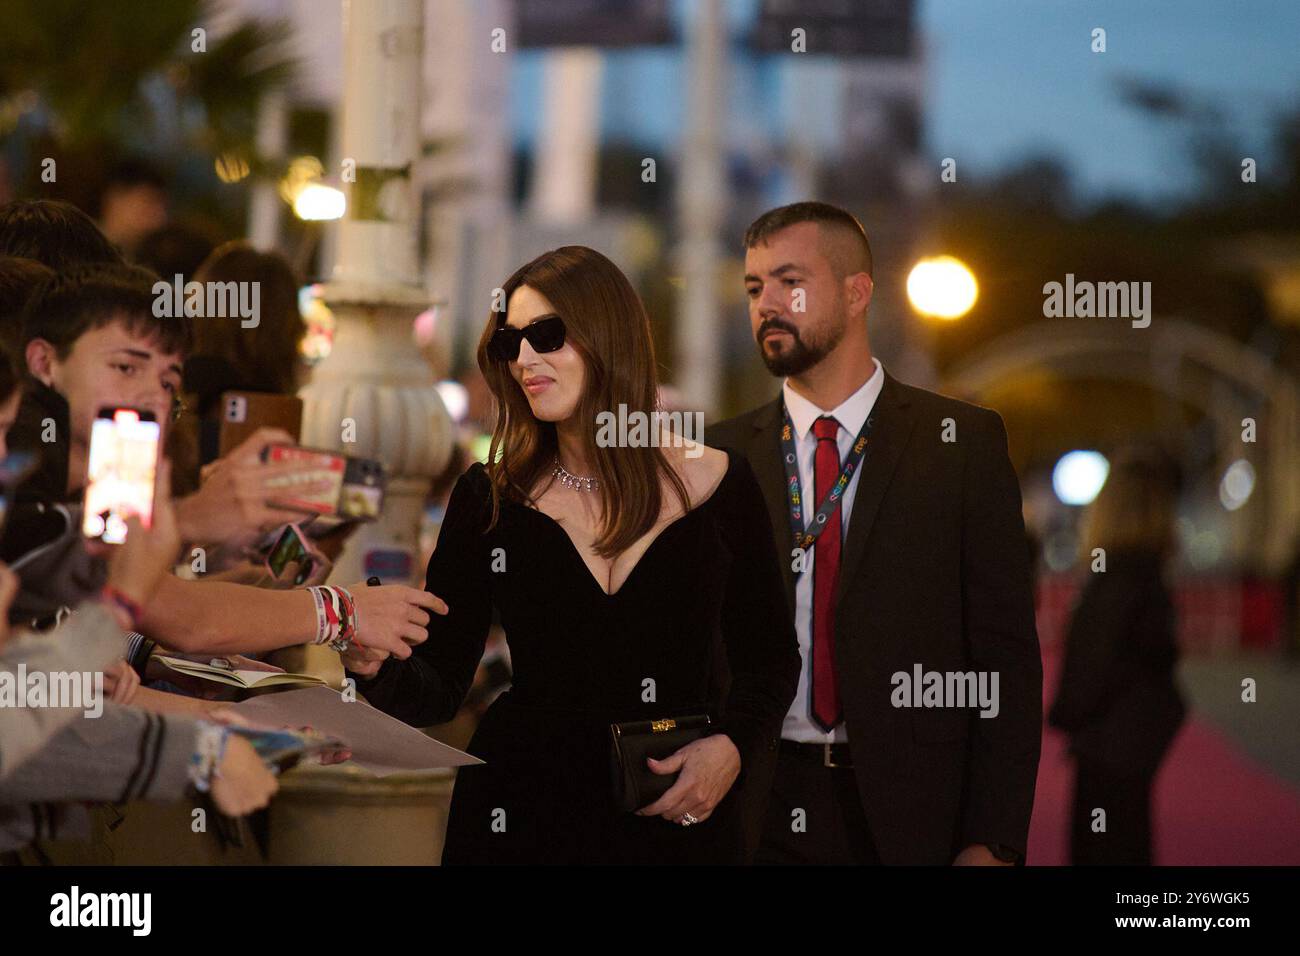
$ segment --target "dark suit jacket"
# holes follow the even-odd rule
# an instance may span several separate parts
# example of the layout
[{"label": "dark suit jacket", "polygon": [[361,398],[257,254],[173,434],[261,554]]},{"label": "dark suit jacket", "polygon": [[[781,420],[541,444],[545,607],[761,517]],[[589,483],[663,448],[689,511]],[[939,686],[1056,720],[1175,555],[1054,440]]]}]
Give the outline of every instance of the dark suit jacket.
[{"label": "dark suit jacket", "polygon": [[[948,864],[964,846],[983,843],[1005,844],[1025,852],[1041,739],[1042,677],[1019,487],[1008,453],[1005,427],[996,412],[902,384],[887,374],[874,410],[875,426],[861,471],[843,549],[835,619],[835,661],[858,788],[877,849],[884,863]],[[706,429],[705,444],[746,454],[763,490],[782,560],[788,605],[793,616],[795,585],[788,548],[791,536],[780,447],[780,396],[770,404]],[[980,718],[976,709],[904,709],[891,706],[891,674],[911,673],[917,663],[926,671],[997,671],[1000,712],[996,718]],[[769,782],[750,790],[764,795],[745,808],[751,847],[756,846],[775,760],[766,754],[764,766],[749,768]],[[942,440],[951,419],[956,441]]]}]

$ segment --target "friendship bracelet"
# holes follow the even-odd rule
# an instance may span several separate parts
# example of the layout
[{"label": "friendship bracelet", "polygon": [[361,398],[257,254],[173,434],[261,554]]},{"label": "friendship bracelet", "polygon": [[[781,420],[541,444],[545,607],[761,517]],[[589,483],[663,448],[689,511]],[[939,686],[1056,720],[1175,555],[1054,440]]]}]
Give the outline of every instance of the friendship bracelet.
[{"label": "friendship bracelet", "polygon": [[198,720],[198,734],[195,749],[191,756],[187,771],[188,776],[197,791],[203,793],[209,792],[213,780],[219,778],[219,765],[223,759],[229,737],[229,729],[223,726]]},{"label": "friendship bracelet", "polygon": [[343,611],[340,598],[335,588],[325,585],[322,589],[322,595],[325,600],[325,605],[329,630],[326,642],[327,646],[335,648],[344,626]]},{"label": "friendship bracelet", "polygon": [[317,616],[317,632],[314,644],[324,644],[341,653],[346,652],[357,638],[359,627],[359,618],[354,597],[345,588],[331,585],[318,585],[310,588]]},{"label": "friendship bracelet", "polygon": [[324,588],[317,586],[308,588],[313,598],[317,622],[316,634],[313,643],[318,645],[326,642],[331,637],[331,630],[325,605]]},{"label": "friendship bracelet", "polygon": [[320,627],[318,637],[318,643],[329,644],[337,637],[339,626],[339,617],[336,597],[328,587],[321,586],[314,589],[320,601]]},{"label": "friendship bracelet", "polygon": [[356,609],[355,599],[348,590],[342,587],[335,587],[342,606],[341,619],[343,623],[338,638],[339,642],[349,645],[356,640],[359,628],[359,620]]}]

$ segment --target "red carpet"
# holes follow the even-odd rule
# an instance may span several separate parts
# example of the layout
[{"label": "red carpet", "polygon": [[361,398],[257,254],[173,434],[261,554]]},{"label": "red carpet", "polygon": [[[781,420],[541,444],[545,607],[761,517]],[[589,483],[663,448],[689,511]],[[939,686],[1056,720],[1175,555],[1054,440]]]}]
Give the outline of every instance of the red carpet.
[{"label": "red carpet", "polygon": [[[1197,718],[1194,711],[1172,746],[1157,778],[1153,803],[1154,832],[1156,865],[1300,865],[1300,792],[1243,753],[1231,739]],[[1045,726],[1027,860],[1028,865],[1066,865],[1069,861],[1068,813],[1073,784],[1073,768],[1066,751],[1066,737]],[[1059,651],[1044,648],[1045,713],[1055,691],[1059,665]],[[1294,733],[1296,728],[1279,728],[1279,732]]]}]

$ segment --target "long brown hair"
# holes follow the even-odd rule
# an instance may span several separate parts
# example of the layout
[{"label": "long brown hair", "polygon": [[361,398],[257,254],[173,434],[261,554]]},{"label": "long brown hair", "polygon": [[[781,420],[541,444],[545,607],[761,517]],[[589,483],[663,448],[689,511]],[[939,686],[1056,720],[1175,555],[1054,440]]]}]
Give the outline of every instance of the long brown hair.
[{"label": "long brown hair", "polygon": [[[662,504],[661,477],[667,479],[685,510],[690,507],[687,489],[660,446],[630,447],[601,447],[596,443],[597,414],[625,406],[629,414],[640,411],[653,423],[658,391],[657,370],[648,314],[626,276],[607,257],[585,246],[564,246],[541,255],[518,269],[502,287],[500,302],[508,303],[516,288],[526,285],[548,299],[566,326],[566,343],[572,343],[585,367],[584,391],[574,414],[591,426],[583,432],[585,459],[595,465],[603,516],[601,529],[594,543],[595,552],[608,559],[627,549],[659,521]],[[506,363],[492,360],[486,351],[493,332],[506,321],[506,311],[492,311],[477,349],[477,363],[497,402],[497,419],[492,432],[487,468],[492,482],[492,526],[497,522],[501,499],[533,505],[532,491],[552,470],[558,449],[555,424],[538,420]]]},{"label": "long brown hair", "polygon": [[259,282],[259,322],[245,329],[239,321],[211,319],[197,323],[194,355],[224,359],[241,372],[249,389],[292,395],[296,390],[300,343],[307,330],[298,308],[298,280],[288,261],[278,253],[259,251],[248,241],[234,240],[217,247],[195,272],[194,282]]},{"label": "long brown hair", "polygon": [[1119,551],[1142,551],[1167,556],[1175,546],[1175,520],[1180,478],[1177,462],[1161,450],[1139,446],[1124,449],[1117,453],[1102,488],[1086,512],[1081,539],[1081,553],[1086,564],[1096,548]]}]

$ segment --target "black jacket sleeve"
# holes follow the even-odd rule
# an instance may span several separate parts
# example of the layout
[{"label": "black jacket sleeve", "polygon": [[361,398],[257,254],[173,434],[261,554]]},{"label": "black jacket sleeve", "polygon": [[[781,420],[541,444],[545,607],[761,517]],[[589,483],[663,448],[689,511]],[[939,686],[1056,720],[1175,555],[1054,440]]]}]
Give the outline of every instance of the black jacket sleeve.
[{"label": "black jacket sleeve", "polygon": [[964,626],[971,663],[976,670],[999,673],[999,716],[973,719],[969,769],[961,833],[963,846],[982,843],[1003,844],[1025,852],[1041,743],[1042,671],[1019,486],[1009,455],[1005,428],[999,415],[988,410],[977,419],[979,427],[966,457],[962,511],[962,597]]},{"label": "black jacket sleeve", "polygon": [[490,505],[489,479],[483,466],[477,463],[459,478],[453,489],[426,576],[426,590],[444,600],[450,609],[446,615],[431,613],[426,638],[405,662],[390,657],[373,679],[357,678],[358,691],[374,706],[410,724],[421,727],[446,722],[454,717],[469,689],[482,654],[491,621],[491,553],[483,530]]},{"label": "black jacket sleeve", "polygon": [[783,581],[766,506],[756,478],[747,460],[733,453],[735,488],[723,504],[722,520],[732,555],[721,614],[721,626],[731,684],[723,705],[720,731],[731,737],[742,757],[742,776],[759,751],[775,749],[783,720],[794,698],[801,666],[796,633],[787,608]]},{"label": "black jacket sleeve", "polygon": [[1139,683],[1147,672],[1164,673],[1173,668],[1175,658],[1174,627],[1160,577],[1159,556],[1111,551],[1106,571],[1091,571],[1070,619],[1060,680],[1049,715],[1049,724],[1073,734],[1101,721],[1118,698]]}]

